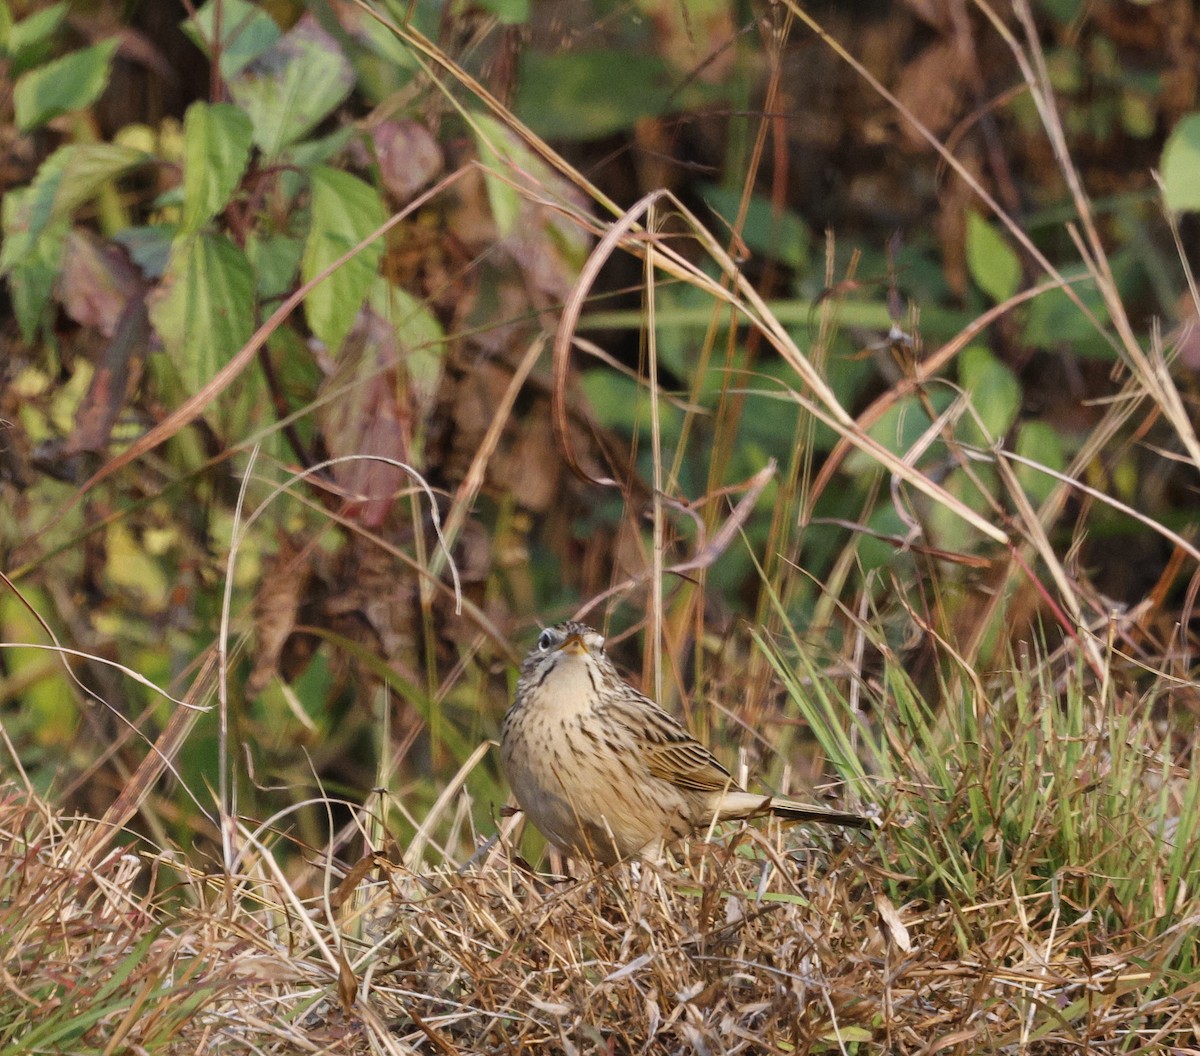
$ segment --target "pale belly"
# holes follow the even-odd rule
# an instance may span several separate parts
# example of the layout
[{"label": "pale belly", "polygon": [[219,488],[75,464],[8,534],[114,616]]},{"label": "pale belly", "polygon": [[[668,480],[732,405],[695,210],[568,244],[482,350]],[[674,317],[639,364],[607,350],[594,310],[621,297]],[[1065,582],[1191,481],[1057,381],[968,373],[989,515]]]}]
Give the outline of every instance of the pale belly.
[{"label": "pale belly", "polygon": [[636,763],[635,756],[614,749],[588,733],[584,716],[526,716],[521,737],[507,739],[501,755],[508,781],[528,819],[552,842],[567,852],[610,862],[651,850],[664,840],[674,840],[690,831],[688,804],[677,788],[646,773],[635,774],[630,767]]}]

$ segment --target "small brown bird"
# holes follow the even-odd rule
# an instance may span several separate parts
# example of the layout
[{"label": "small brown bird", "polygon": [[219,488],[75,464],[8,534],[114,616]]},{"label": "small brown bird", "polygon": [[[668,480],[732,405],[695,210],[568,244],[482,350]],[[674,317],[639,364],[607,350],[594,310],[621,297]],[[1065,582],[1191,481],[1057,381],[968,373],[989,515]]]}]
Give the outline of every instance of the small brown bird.
[{"label": "small brown bird", "polygon": [[604,651],[604,637],[583,623],[570,622],[544,630],[523,664],[514,702],[504,719],[501,742],[502,764],[511,788],[525,814],[547,838],[567,852],[608,863],[632,856],[657,857],[663,845],[718,821],[772,814],[788,819],[862,827],[871,824],[864,816],[751,793],[741,789],[710,751],[661,708],[622,679]]}]

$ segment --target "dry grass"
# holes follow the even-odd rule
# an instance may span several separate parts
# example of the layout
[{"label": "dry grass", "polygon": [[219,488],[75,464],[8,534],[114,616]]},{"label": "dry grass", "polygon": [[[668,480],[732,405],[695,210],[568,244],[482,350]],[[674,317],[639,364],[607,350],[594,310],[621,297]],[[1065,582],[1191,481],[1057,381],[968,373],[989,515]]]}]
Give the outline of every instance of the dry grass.
[{"label": "dry grass", "polygon": [[0,787],[0,930],[4,943],[0,1011],[0,1053],[128,1051],[120,1046],[139,1044],[143,1051],[159,1051],[199,1012],[235,984],[226,970],[213,971],[214,949],[198,949],[186,928],[165,929],[150,898],[138,891],[147,882],[147,863],[141,856],[117,850],[95,865],[81,866],[80,851],[93,836],[94,821],[59,819],[44,802],[11,786]]},{"label": "dry grass", "polygon": [[[528,866],[512,842],[515,818],[464,861],[422,862],[384,844],[354,860],[313,848],[291,877],[279,871],[279,852],[239,832],[241,870],[230,877],[194,874],[168,905],[133,893],[167,866],[184,872],[181,855],[116,853],[87,870],[77,865],[92,833],[88,822],[64,823],[28,792],[7,791],[0,820],[0,931],[12,940],[5,966],[0,1053],[69,1052],[391,1053],[558,1052],[1178,1052],[1200,1043],[1200,973],[1195,946],[1200,799],[1192,772],[1151,721],[1104,700],[1082,676],[1062,676],[1056,697],[995,706],[973,736],[974,708],[926,710],[900,678],[891,680],[891,717],[860,725],[859,758],[873,760],[867,781],[884,813],[873,833],[850,835],[772,825],[732,828],[681,848],[670,863],[558,877]],[[342,848],[370,846],[374,821],[365,809]],[[837,702],[833,685],[809,686],[808,698]]]}]

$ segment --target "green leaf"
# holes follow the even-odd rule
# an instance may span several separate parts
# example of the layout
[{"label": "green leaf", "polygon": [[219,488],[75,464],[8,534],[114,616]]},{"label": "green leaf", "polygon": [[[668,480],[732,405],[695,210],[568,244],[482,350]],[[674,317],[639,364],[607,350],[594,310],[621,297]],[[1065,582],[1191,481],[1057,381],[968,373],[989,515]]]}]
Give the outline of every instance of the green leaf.
[{"label": "green leaf", "polygon": [[118,593],[137,599],[144,613],[160,613],[165,611],[174,585],[162,562],[148,551],[137,539],[126,523],[117,521],[109,525],[105,533],[105,549],[106,559],[104,577],[105,583]]},{"label": "green leaf", "polygon": [[262,237],[251,234],[247,241],[246,252],[256,275],[256,286],[259,299],[263,301],[281,297],[292,288],[298,269],[302,247],[297,239],[285,234],[278,234]]},{"label": "green leaf", "polygon": [[376,313],[391,326],[401,347],[404,368],[409,384],[410,398],[419,420],[424,420],[434,407],[443,373],[445,350],[445,332],[439,321],[426,305],[402,288],[392,285],[381,278],[371,287],[369,302]]},{"label": "green leaf", "polygon": [[[1062,289],[1053,289],[1039,295],[1031,304],[1022,339],[1027,346],[1051,349],[1068,349],[1073,355],[1112,360],[1116,355],[1101,334]],[[1071,283],[1076,294],[1102,326],[1109,320],[1108,310],[1094,280],[1088,275],[1081,280]],[[1078,273],[1064,272],[1064,278],[1071,279],[1077,277]]]},{"label": "green leaf", "polygon": [[[0,651],[6,675],[12,686],[20,686],[20,712],[30,726],[33,737],[43,746],[63,746],[69,743],[78,723],[74,693],[61,658],[54,653],[43,649],[8,648]],[[0,642],[46,644],[46,633],[26,605],[41,613],[52,611],[52,602],[43,589],[25,582],[22,586],[23,600],[7,590],[0,597]]]},{"label": "green leaf", "polygon": [[207,104],[197,101],[188,108],[184,119],[183,184],[183,206],[182,227],[183,233],[194,233],[224,208],[239,183],[249,161],[252,133],[251,122],[244,112],[229,104]]},{"label": "green leaf", "polygon": [[1166,205],[1173,211],[1200,211],[1200,113],[1191,113],[1180,119],[1170,134],[1164,147],[1160,167]]},{"label": "green leaf", "polygon": [[494,15],[501,24],[508,25],[524,25],[530,20],[532,6],[530,0],[481,0],[480,6]]},{"label": "green leaf", "polygon": [[893,503],[885,503],[873,509],[868,519],[869,532],[858,535],[856,545],[858,556],[865,572],[881,568],[895,570],[897,561],[906,562],[909,556],[899,551],[894,539],[904,539],[911,530],[911,526],[905,522]]},{"label": "green leaf", "polygon": [[370,289],[370,305],[381,317],[387,319],[401,341],[410,349],[431,349],[440,354],[446,338],[444,329],[429,307],[406,290],[385,282],[377,282]]},{"label": "green leaf", "polygon": [[[331,168],[317,167],[312,172],[312,221],[301,264],[302,279],[308,282],[379,227],[385,216],[382,200],[375,189],[356,177]],[[382,241],[378,239],[339,267],[311,291],[305,300],[306,317],[313,332],[331,351],[338,348],[348,332],[376,276],[383,249]]]},{"label": "green leaf", "polygon": [[994,227],[975,211],[970,211],[967,218],[966,251],[968,267],[975,282],[995,303],[1002,303],[1014,295],[1019,287],[1021,279],[1021,267],[1019,259],[1013,249]]},{"label": "green leaf", "polygon": [[[605,427],[632,435],[639,427],[646,428],[649,420],[649,399],[634,380],[610,370],[588,370],[582,375],[581,383],[589,405],[597,420]],[[678,438],[682,429],[683,413],[676,405],[664,401],[659,404],[661,437],[668,445]]]},{"label": "green leaf", "polygon": [[[134,149],[108,144],[72,144],[61,148],[43,162],[31,186],[6,196],[3,225],[4,243],[0,250],[0,274],[6,273],[32,251],[48,226],[68,218],[76,208],[97,194],[107,182],[148,160],[148,156]],[[18,202],[8,201],[19,194]]]},{"label": "green leaf", "polygon": [[1055,19],[1064,24],[1075,21],[1079,16],[1084,4],[1084,0],[1040,0],[1040,6]]},{"label": "green leaf", "polygon": [[875,1040],[876,1036],[874,1030],[864,1027],[838,1024],[836,1031],[831,1031],[822,1036],[820,1040],[826,1044],[830,1050],[837,1049],[845,1051],[847,1043],[869,1045]]},{"label": "green leaf", "polygon": [[59,2],[33,13],[13,25],[4,42],[4,51],[10,58],[12,65],[8,75],[15,77],[46,61],[49,56],[52,38],[67,14],[69,5],[65,2]]},{"label": "green leaf", "polygon": [[116,37],[69,54],[23,74],[17,81],[13,93],[14,111],[19,132],[26,133],[43,125],[53,117],[91,105],[107,86],[112,59],[119,43]]},{"label": "green leaf", "polygon": [[[674,86],[667,65],[661,58],[613,50],[573,50],[550,54],[529,51],[522,58],[522,74],[515,107],[518,117],[542,137],[571,140],[596,138],[632,127],[639,118],[660,114],[673,99]],[[680,106],[692,100],[677,99]]]},{"label": "green leaf", "polygon": [[1144,88],[1129,78],[1129,83],[1124,84],[1120,97],[1121,128],[1131,136],[1140,139],[1147,139],[1156,133],[1160,99],[1162,92],[1161,87],[1156,84],[1150,88]]},{"label": "green leaf", "polygon": [[222,76],[228,80],[234,77],[247,65],[268,50],[282,36],[282,31],[264,11],[246,0],[210,0],[197,11],[195,19],[183,23],[183,31],[207,57],[212,55],[212,43],[217,37],[217,16],[220,15],[220,65]]},{"label": "green leaf", "polygon": [[160,288],[151,297],[150,318],[189,393],[197,392],[248,340],[254,329],[254,274],[244,255],[234,244],[222,235],[203,233],[178,238],[172,248],[171,257]]},{"label": "green leaf", "polygon": [[[786,208],[777,214],[771,203],[756,194],[749,201],[741,236],[748,247],[754,252],[774,258],[794,268],[806,266],[809,257],[810,239],[807,227],[796,213]],[[713,228],[719,240],[723,239],[737,217],[742,193],[711,184],[700,184],[699,192],[707,204],[725,222]]]},{"label": "green leaf", "polygon": [[[515,228],[520,212],[521,199],[516,189],[503,175],[511,165],[506,159],[521,152],[521,145],[513,143],[509,132],[500,122],[485,113],[473,114],[472,125],[476,146],[483,169],[489,204],[501,238],[508,236]],[[529,160],[518,156],[512,159],[520,168],[522,161]]]},{"label": "green leaf", "polygon": [[958,370],[960,384],[967,393],[984,430],[982,434],[974,417],[966,416],[962,419],[961,435],[967,442],[989,447],[1004,436],[1016,420],[1022,396],[1020,384],[1014,374],[987,349],[981,346],[970,346],[959,355]]},{"label": "green leaf", "polygon": [[347,124],[322,137],[306,139],[278,153],[276,160],[283,169],[278,176],[278,193],[283,201],[290,203],[309,188],[309,171],[317,166],[326,164],[344,151],[351,140],[359,137],[360,133],[351,125]]},{"label": "green leaf", "polygon": [[[921,400],[914,395],[901,399],[891,406],[869,430],[869,435],[891,453],[905,456],[930,427],[931,420]],[[847,471],[855,476],[871,473],[878,469],[879,463],[873,455],[856,448],[849,453],[844,463]],[[951,403],[952,395],[941,388],[929,391],[928,400],[937,415]],[[937,459],[945,454],[945,447],[939,442],[931,446],[928,457]]]},{"label": "green leaf", "polygon": [[[996,494],[999,486],[997,472],[993,466],[977,462],[969,475],[963,468],[952,469],[940,483],[946,492],[980,515],[989,518],[995,516],[990,497]],[[949,507],[940,502],[933,502],[927,507],[926,526],[933,545],[949,550],[960,551],[976,547],[981,539],[980,533]]]},{"label": "green leaf", "polygon": [[307,134],[348,96],[354,85],[354,72],[337,42],[311,17],[305,16],[274,45],[229,81],[229,91],[234,101],[245,110],[253,125],[255,142],[271,159],[281,150]]},{"label": "green leaf", "polygon": [[[1066,458],[1062,437],[1059,432],[1045,422],[1031,421],[1022,423],[1017,434],[1016,453],[1051,469],[1061,472],[1066,468]],[[1018,463],[1014,468],[1017,479],[1031,499],[1039,505],[1045,502],[1058,483],[1057,479],[1032,467]]]},{"label": "green leaf", "polygon": [[171,248],[178,231],[175,225],[159,224],[126,228],[114,234],[113,239],[123,246],[139,269],[147,279],[158,280],[164,275],[169,262]]},{"label": "green leaf", "polygon": [[14,311],[23,339],[30,344],[34,341],[46,317],[46,313],[61,266],[69,223],[64,219],[51,224],[41,224],[36,238],[29,237],[28,228],[34,189],[30,187],[11,191],[0,201],[0,219],[5,235],[0,251],[0,273],[7,276]]},{"label": "green leaf", "polygon": [[[423,78],[424,74],[417,56],[404,41],[375,19],[370,18],[361,20],[355,31],[356,43],[360,46],[350,50],[349,55],[356,69],[356,91],[371,105],[377,105],[390,97],[396,96],[416,78]],[[420,28],[426,8],[411,8],[410,27],[436,39],[438,31],[436,21],[428,32]]]}]

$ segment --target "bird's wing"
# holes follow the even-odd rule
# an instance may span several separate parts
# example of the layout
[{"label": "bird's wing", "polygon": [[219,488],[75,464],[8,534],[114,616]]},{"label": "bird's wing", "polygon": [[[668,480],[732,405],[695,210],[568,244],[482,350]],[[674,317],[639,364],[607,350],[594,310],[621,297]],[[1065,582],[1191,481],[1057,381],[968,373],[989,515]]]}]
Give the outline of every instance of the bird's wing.
[{"label": "bird's wing", "polygon": [[729,773],[702,744],[692,739],[687,742],[657,746],[647,752],[647,766],[652,774],[681,788],[697,791],[716,791],[738,788]]},{"label": "bird's wing", "polygon": [[681,724],[646,697],[632,694],[609,711],[619,719],[633,737],[638,751],[651,775],[684,789],[705,792],[739,788],[728,772],[704,745],[690,735]]}]

